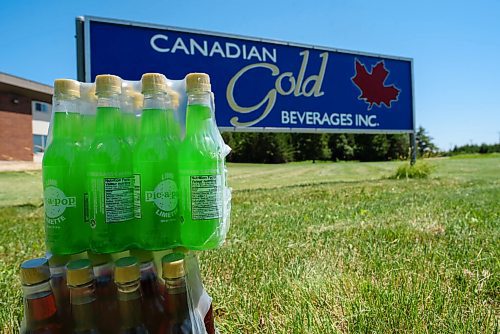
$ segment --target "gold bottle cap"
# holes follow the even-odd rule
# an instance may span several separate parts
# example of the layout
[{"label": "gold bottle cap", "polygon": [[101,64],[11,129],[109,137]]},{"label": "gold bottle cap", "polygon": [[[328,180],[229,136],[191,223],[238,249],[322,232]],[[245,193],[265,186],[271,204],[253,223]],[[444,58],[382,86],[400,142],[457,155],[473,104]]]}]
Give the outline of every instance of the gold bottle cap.
[{"label": "gold bottle cap", "polygon": [[144,94],[160,92],[166,92],[167,90],[166,78],[162,74],[158,73],[147,73],[142,76],[141,80],[142,86],[142,93]]},{"label": "gold bottle cap", "polygon": [[91,261],[88,259],[81,259],[75,260],[69,262],[66,267],[67,269],[67,286],[80,286],[86,284],[90,282],[94,279],[93,271]]},{"label": "gold bottle cap", "polygon": [[21,283],[24,285],[33,285],[41,283],[50,280],[50,272],[47,258],[36,258],[34,259],[28,260],[22,263],[20,269]]},{"label": "gold bottle cap", "polygon": [[111,254],[104,254],[96,253],[89,251],[88,254],[89,259],[91,262],[93,266],[97,266],[111,262],[112,262],[112,259]]},{"label": "gold bottle cap", "polygon": [[102,94],[106,95],[121,94],[122,90],[122,81],[120,77],[113,75],[105,74],[107,75],[97,75],[95,79],[96,93],[98,96]]},{"label": "gold bottle cap", "polygon": [[140,279],[140,271],[136,257],[128,256],[130,257],[124,257],[120,259],[115,262],[115,268],[114,279],[116,283],[126,283],[133,282]]},{"label": "gold bottle cap", "polygon": [[50,267],[57,267],[64,266],[70,261],[71,257],[70,255],[55,255],[51,253],[48,252],[46,255]]},{"label": "gold bottle cap", "polygon": [[179,278],[185,276],[184,261],[185,256],[184,253],[176,252],[177,253],[172,253],[165,255],[162,259],[162,277],[165,279],[172,279]]},{"label": "gold bottle cap", "polygon": [[195,92],[211,92],[211,88],[210,79],[209,75],[205,73],[191,73],[187,75],[186,80],[186,89],[188,93]]},{"label": "gold bottle cap", "polygon": [[139,263],[144,263],[153,261],[153,255],[152,251],[145,250],[141,249],[131,249],[129,254],[137,259]]},{"label": "gold bottle cap", "polygon": [[80,86],[79,82],[74,80],[68,79],[56,79],[54,83],[54,96],[59,97],[63,95],[78,98],[80,97]]}]

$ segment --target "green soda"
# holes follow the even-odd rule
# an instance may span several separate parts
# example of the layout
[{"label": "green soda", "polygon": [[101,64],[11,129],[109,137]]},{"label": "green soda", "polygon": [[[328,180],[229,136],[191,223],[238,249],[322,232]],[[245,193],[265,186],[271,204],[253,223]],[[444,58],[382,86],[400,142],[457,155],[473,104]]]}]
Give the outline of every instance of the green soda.
[{"label": "green soda", "polygon": [[123,87],[121,98],[122,121],[123,127],[123,136],[130,146],[134,147],[137,137],[137,124],[136,115],[134,107],[134,99],[136,93],[131,85],[127,85]]},{"label": "green soda", "polygon": [[89,209],[88,216],[92,230],[91,237],[91,249],[98,253],[109,253],[122,251],[132,244],[134,203],[131,148],[123,137],[122,118],[120,108],[121,78],[111,75],[97,75],[96,80],[96,92],[98,99],[96,118],[96,132],[88,154],[88,161],[86,165],[87,175],[88,205]]},{"label": "green soda", "polygon": [[212,118],[210,82],[207,74],[199,73],[192,73],[187,76],[186,81],[188,100],[186,115],[186,128],[185,137],[180,145],[178,157],[180,197],[182,222],[181,227],[181,239],[184,246],[192,249],[203,250],[215,248],[220,245],[219,229],[222,218],[222,197],[223,185],[221,157],[218,153],[218,146],[213,137],[213,122]]},{"label": "green soda", "polygon": [[177,147],[180,141],[181,135],[181,129],[179,125],[179,121],[177,120],[176,115],[179,105],[180,101],[179,100],[179,94],[174,90],[168,87],[167,92],[168,96],[169,95],[171,103],[172,111],[167,113],[167,119],[168,131],[169,135],[174,142],[175,140]]},{"label": "green soda", "polygon": [[173,113],[167,93],[165,76],[155,73],[147,73],[142,76],[142,91],[144,95],[144,105],[142,114],[140,118],[141,122],[140,135],[134,151],[135,203],[135,217],[139,222],[139,236],[141,248],[149,250],[158,250],[172,247],[179,242],[177,170],[176,151],[175,142],[169,133],[168,115]]},{"label": "green soda", "polygon": [[52,140],[44,154],[43,163],[43,177],[46,245],[51,254],[66,255],[81,252],[87,249],[90,230],[88,225],[84,221],[83,190],[85,181],[81,178],[80,147],[79,141],[80,117],[78,106],[78,100],[80,96],[79,83],[73,80],[57,79],[54,85],[54,99],[52,127]]},{"label": "green soda", "polygon": [[87,152],[90,147],[94,137],[96,125],[96,110],[97,98],[95,94],[95,85],[92,84],[88,86],[82,85],[80,90],[81,96],[80,104],[81,108],[80,112],[81,116],[81,126],[82,132],[81,147],[83,152]]}]

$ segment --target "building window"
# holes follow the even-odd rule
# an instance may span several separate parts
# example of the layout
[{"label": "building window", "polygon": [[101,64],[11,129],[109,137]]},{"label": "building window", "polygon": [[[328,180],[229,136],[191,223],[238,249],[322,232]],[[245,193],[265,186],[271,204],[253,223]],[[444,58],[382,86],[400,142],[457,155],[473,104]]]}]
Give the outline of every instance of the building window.
[{"label": "building window", "polygon": [[42,153],[44,152],[46,147],[47,137],[46,135],[33,135],[33,152],[36,153]]},{"label": "building window", "polygon": [[43,102],[37,101],[33,101],[32,104],[33,111],[42,112],[46,113],[50,111],[50,104]]}]

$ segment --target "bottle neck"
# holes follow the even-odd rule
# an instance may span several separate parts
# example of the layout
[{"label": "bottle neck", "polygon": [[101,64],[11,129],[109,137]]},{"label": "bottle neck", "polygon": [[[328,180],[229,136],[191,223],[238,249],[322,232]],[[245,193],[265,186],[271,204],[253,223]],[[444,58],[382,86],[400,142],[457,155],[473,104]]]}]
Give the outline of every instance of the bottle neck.
[{"label": "bottle neck", "polygon": [[120,95],[116,94],[102,94],[98,96],[97,103],[97,108],[103,108],[101,107],[108,108],[120,108]]},{"label": "bottle neck", "polygon": [[154,266],[153,262],[144,262],[146,263],[141,263],[140,267],[141,277],[141,287],[144,298],[149,298],[158,296],[158,279],[156,270]]},{"label": "bottle neck", "polygon": [[55,140],[60,139],[78,139],[78,135],[79,127],[78,121],[80,116],[79,113],[79,107],[78,103],[76,99],[72,97],[65,98],[55,98],[54,101],[53,111],[52,132],[53,137]]},{"label": "bottle neck", "polygon": [[119,102],[118,98],[99,98],[96,116],[96,127],[95,136],[123,136],[122,125],[122,119],[120,110],[119,106]]},{"label": "bottle neck", "polygon": [[95,310],[96,299],[95,286],[94,281],[84,285],[75,287],[70,287],[70,296],[71,310],[75,331],[82,331],[94,329],[96,328]]},{"label": "bottle neck", "polygon": [[118,303],[119,303],[121,327],[124,329],[137,327],[143,324],[142,313],[142,294],[140,286],[140,280],[136,280],[138,281],[130,282],[125,284],[121,283],[117,283],[118,293]]},{"label": "bottle neck", "polygon": [[43,325],[45,323],[50,319],[57,316],[57,309],[55,300],[49,281],[47,281],[42,283],[28,286],[23,284],[22,288],[24,297],[25,320],[27,329],[36,329],[39,324]]},{"label": "bottle neck", "polygon": [[212,113],[211,99],[211,95],[208,91],[203,93],[189,94],[186,115],[186,136],[194,135],[199,133],[210,132]]},{"label": "bottle neck", "polygon": [[146,93],[144,96],[143,109],[158,109],[167,110],[172,109],[170,99],[167,94],[157,92],[159,93]]},{"label": "bottle neck", "polygon": [[79,109],[78,99],[74,97],[68,96],[62,96],[60,97],[54,98],[54,105],[53,103],[52,109],[53,113],[74,113],[78,114],[80,112]]},{"label": "bottle neck", "polygon": [[54,277],[65,276],[66,274],[65,266],[51,266],[50,269],[51,277]]},{"label": "bottle neck", "polygon": [[94,275],[96,278],[110,278],[110,280],[113,276],[113,267],[112,263],[105,263],[103,264],[94,266],[93,269]]},{"label": "bottle neck", "polygon": [[195,93],[188,93],[188,103],[187,101],[188,106],[191,105],[201,105],[211,107],[211,93],[209,92],[199,92]]},{"label": "bottle neck", "polygon": [[186,281],[185,276],[176,279],[164,278],[165,282],[164,303],[164,307],[165,313],[175,321],[179,323],[183,322],[185,319],[189,317],[189,308],[187,298]]}]

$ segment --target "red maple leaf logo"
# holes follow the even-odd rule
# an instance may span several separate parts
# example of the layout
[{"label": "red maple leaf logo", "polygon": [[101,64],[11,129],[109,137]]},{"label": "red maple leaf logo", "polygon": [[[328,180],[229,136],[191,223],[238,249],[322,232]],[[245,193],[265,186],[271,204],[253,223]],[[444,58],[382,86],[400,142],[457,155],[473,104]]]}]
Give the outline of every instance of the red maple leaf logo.
[{"label": "red maple leaf logo", "polygon": [[369,104],[368,111],[372,108],[374,104],[380,107],[382,103],[388,108],[390,108],[392,101],[398,101],[400,90],[393,84],[386,87],[385,82],[390,72],[385,67],[384,61],[382,60],[372,67],[369,73],[364,65],[356,58],[355,65],[355,76],[351,78],[352,82],[360,89],[361,93],[358,97],[358,99],[363,100]]}]

